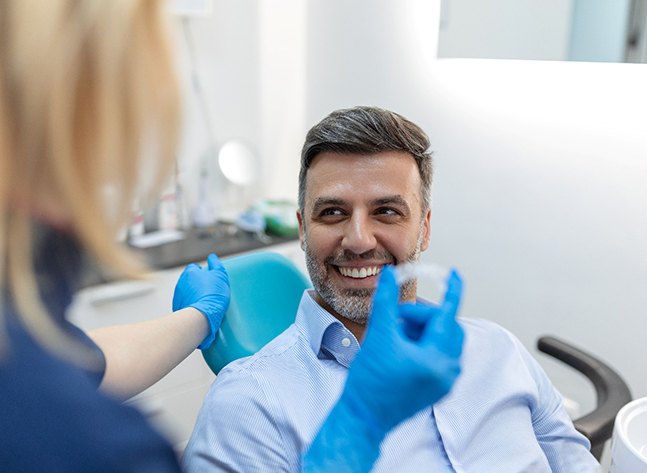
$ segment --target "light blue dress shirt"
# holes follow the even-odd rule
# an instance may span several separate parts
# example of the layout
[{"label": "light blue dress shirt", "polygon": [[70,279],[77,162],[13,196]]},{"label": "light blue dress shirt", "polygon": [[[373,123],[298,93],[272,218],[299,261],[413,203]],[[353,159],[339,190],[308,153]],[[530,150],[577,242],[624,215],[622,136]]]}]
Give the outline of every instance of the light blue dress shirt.
[{"label": "light blue dress shirt", "polygon": [[[401,424],[384,439],[374,472],[413,472],[519,473],[550,472],[579,473],[596,472],[599,464],[590,453],[588,440],[576,431],[563,406],[562,399],[538,364],[515,337],[499,326],[485,320],[461,319],[465,333],[462,373],[448,396]],[[358,341],[341,323],[314,301],[311,291],[305,291],[300,304],[295,323],[253,356],[233,362],[222,370],[206,397],[183,459],[186,470],[190,473],[222,471],[248,473],[300,472],[300,458],[340,395],[351,363],[360,348]]]}]

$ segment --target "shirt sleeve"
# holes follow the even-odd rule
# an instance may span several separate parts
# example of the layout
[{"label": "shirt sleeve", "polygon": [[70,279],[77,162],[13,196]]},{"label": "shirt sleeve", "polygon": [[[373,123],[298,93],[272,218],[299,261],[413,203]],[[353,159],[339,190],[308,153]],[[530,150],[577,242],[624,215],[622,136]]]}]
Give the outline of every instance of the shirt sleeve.
[{"label": "shirt sleeve", "polygon": [[285,451],[283,440],[271,412],[271,408],[260,386],[250,373],[242,371],[224,371],[218,376],[206,397],[200,412],[193,432],[183,457],[183,465],[187,473],[220,472],[263,473],[267,472],[286,473],[294,470],[289,464]]},{"label": "shirt sleeve", "polygon": [[590,444],[587,438],[578,432],[564,407],[563,399],[539,364],[522,345],[517,339],[513,337],[521,356],[524,361],[537,385],[538,393],[538,403],[532,410],[532,423],[538,442],[550,465],[551,469],[554,473],[584,472],[598,472],[599,464],[590,452]]},{"label": "shirt sleeve", "polygon": [[105,355],[101,349],[90,337],[86,332],[69,321],[65,320],[63,323],[64,329],[70,335],[88,348],[94,353],[96,362],[94,368],[94,369],[87,368],[83,370],[94,384],[98,390],[105,375],[106,365]]}]

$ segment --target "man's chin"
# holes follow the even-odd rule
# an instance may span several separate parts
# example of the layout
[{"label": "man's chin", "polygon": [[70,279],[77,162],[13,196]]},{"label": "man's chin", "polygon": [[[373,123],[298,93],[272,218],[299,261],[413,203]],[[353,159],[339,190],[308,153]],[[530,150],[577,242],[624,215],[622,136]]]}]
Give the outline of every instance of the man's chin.
[{"label": "man's chin", "polygon": [[342,297],[356,300],[360,300],[363,304],[366,299],[370,304],[375,288],[345,288],[340,291]]},{"label": "man's chin", "polygon": [[340,304],[335,304],[335,311],[343,317],[354,322],[365,325],[367,322],[371,309],[371,298],[364,295],[354,295],[344,294],[344,302]]},{"label": "man's chin", "polygon": [[354,323],[359,325],[366,326],[368,321],[368,317],[363,317],[355,318],[347,317],[343,316],[348,320],[354,322]]}]

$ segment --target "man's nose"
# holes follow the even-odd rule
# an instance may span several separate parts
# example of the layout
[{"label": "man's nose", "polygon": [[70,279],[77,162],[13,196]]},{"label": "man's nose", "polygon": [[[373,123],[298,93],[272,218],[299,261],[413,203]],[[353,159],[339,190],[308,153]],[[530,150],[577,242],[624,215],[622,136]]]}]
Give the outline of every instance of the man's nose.
[{"label": "man's nose", "polygon": [[348,250],[356,254],[362,254],[368,251],[373,250],[376,246],[376,240],[372,226],[369,220],[366,216],[354,215],[345,226],[342,244],[343,249]]}]

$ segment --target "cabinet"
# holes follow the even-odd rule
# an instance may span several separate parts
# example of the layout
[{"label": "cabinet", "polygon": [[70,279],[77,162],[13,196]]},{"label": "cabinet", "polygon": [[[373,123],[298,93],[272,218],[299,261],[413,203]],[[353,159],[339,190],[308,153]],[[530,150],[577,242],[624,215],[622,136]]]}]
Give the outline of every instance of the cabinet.
[{"label": "cabinet", "polygon": [[[156,271],[145,281],[119,281],[86,288],[78,293],[69,311],[69,317],[72,322],[87,331],[106,326],[139,322],[156,318],[166,314],[170,311],[174,286],[184,266],[165,270]],[[165,377],[149,388],[126,402],[135,405],[169,438],[178,453],[182,452],[190,436],[203,399],[215,377],[204,361],[200,352],[196,350]],[[305,272],[303,254],[296,241],[266,247],[263,251],[274,251],[284,255],[293,261]]]}]

